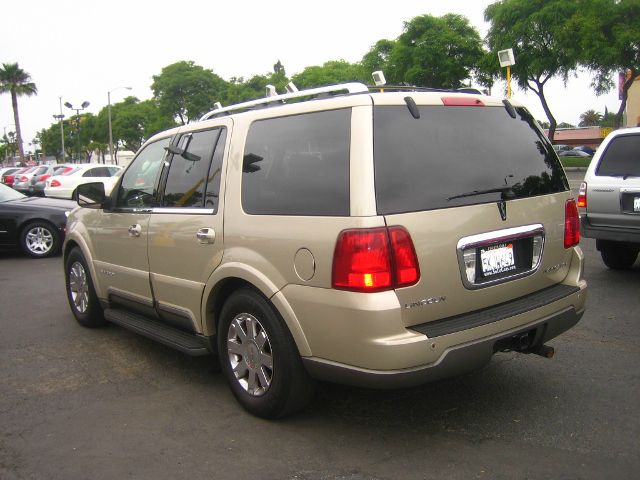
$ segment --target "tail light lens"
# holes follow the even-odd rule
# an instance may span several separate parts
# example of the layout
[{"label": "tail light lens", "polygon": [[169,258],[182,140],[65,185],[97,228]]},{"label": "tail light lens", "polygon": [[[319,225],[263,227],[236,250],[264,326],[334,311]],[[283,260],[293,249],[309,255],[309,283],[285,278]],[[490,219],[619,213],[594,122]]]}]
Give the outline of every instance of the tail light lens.
[{"label": "tail light lens", "polygon": [[57,187],[61,186],[61,184],[57,179],[53,179],[50,183],[50,187]]},{"label": "tail light lens", "polygon": [[48,174],[44,174],[46,175],[42,175],[36,180],[39,182],[43,182],[49,178],[51,176]]},{"label": "tail light lens", "polygon": [[579,193],[578,197],[577,206],[580,208],[586,208],[587,206],[587,184],[584,182],[582,182],[579,189]]},{"label": "tail light lens", "polygon": [[579,244],[580,239],[579,220],[578,210],[574,200],[572,198],[566,202],[565,207],[564,241],[564,247],[569,248]]},{"label": "tail light lens", "polygon": [[24,175],[19,178],[19,182],[27,182],[28,180],[28,178]]},{"label": "tail light lens", "polygon": [[341,232],[337,241],[333,260],[332,283],[333,288],[359,292],[375,292],[408,286],[417,283],[420,275],[418,263],[412,240],[408,232],[401,227],[348,230]]}]

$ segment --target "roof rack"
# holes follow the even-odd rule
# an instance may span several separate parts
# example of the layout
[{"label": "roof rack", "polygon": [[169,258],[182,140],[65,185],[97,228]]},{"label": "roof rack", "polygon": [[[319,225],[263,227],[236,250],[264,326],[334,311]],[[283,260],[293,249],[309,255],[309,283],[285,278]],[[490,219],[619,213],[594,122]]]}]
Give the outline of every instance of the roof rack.
[{"label": "roof rack", "polygon": [[357,93],[366,93],[370,90],[366,85],[356,82],[348,83],[310,89],[297,91],[289,93],[271,96],[241,103],[225,107],[218,108],[219,103],[216,103],[216,108],[200,117],[200,121],[206,120],[227,112],[246,109],[257,106],[270,104],[276,102],[282,102],[289,99],[311,96],[329,93],[345,92],[350,94]]}]

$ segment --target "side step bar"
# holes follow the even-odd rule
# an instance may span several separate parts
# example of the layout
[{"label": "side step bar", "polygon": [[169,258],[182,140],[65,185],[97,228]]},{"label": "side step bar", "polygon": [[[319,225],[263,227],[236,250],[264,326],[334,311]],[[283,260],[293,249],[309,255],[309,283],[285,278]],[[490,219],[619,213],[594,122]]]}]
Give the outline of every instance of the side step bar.
[{"label": "side step bar", "polygon": [[204,339],[194,334],[190,334],[182,331],[149,319],[141,315],[115,308],[108,308],[103,311],[105,319],[158,342],[192,356],[199,356],[208,355],[212,352],[206,347]]}]

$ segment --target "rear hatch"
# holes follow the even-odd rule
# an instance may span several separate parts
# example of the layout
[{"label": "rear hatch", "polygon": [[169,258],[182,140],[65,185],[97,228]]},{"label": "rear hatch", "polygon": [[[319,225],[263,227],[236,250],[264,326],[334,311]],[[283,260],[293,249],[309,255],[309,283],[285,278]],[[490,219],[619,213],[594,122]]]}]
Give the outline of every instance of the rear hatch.
[{"label": "rear hatch", "polygon": [[564,247],[565,204],[572,197],[564,172],[552,147],[527,110],[486,97],[455,96],[441,98],[434,106],[433,94],[412,93],[405,104],[375,104],[374,109],[374,160],[377,212],[384,216],[388,227],[401,226],[408,231],[413,241],[420,268],[420,280],[416,285],[395,290],[401,302],[405,326],[410,326],[494,306],[552,286],[566,276],[572,253]]},{"label": "rear hatch", "polygon": [[605,145],[598,162],[592,175],[587,178],[587,205],[586,212],[589,223],[594,226],[621,228],[640,228],[640,176],[640,134],[620,134]]}]

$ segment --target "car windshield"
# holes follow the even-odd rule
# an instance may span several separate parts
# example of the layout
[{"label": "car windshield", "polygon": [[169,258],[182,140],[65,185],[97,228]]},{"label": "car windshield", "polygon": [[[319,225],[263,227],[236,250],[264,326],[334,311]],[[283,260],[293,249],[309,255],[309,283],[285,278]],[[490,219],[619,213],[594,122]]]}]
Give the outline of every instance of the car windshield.
[{"label": "car windshield", "polygon": [[5,185],[0,184],[0,203],[6,202],[18,199],[25,198],[25,195]]}]

